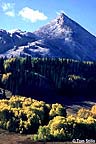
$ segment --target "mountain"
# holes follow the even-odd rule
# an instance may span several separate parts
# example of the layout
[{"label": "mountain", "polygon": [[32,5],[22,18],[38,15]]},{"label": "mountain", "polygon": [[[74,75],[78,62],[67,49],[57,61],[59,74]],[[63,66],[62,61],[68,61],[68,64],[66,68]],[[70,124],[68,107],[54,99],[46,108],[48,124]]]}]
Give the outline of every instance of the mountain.
[{"label": "mountain", "polygon": [[29,55],[33,57],[62,57],[71,59],[82,60],[95,60],[96,62],[96,37],[91,34],[77,23],[71,19],[63,13],[61,13],[57,18],[53,20],[48,24],[42,27],[38,30],[32,33],[30,32],[23,32],[19,30],[18,30],[11,32],[7,32],[4,30],[0,30],[0,56],[5,56],[9,57],[14,56],[20,56],[25,57],[23,56]]},{"label": "mountain", "polygon": [[3,30],[0,30],[0,54],[1,54],[8,50],[13,48],[14,46],[12,39],[10,36],[10,35],[7,31]]},{"label": "mountain", "polygon": [[38,36],[45,40],[45,41],[51,48],[51,52],[55,53],[55,56],[58,57],[60,56],[61,57],[76,59],[81,60],[96,60],[96,37],[95,37],[83,28],[78,24],[72,20],[62,13],[57,18],[52,21],[47,25],[43,27],[34,33]]}]

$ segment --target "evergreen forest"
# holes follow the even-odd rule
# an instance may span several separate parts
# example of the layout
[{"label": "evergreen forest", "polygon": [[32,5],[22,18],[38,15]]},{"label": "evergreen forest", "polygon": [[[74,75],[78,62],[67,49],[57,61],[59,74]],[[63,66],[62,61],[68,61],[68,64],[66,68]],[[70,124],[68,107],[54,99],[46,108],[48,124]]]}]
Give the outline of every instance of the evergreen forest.
[{"label": "evergreen forest", "polygon": [[[71,143],[73,139],[81,139],[85,140],[90,139],[96,140],[96,104],[89,109],[82,108],[74,115],[70,114],[70,116],[67,112],[64,100],[67,98],[70,100],[75,97],[77,99],[81,97],[96,99],[96,62],[85,61],[81,62],[81,61],[67,59],[61,58],[34,58],[28,57],[24,58],[20,58],[12,58],[8,59],[4,58],[0,58],[0,117],[0,128],[13,132],[23,134],[31,134],[32,141],[71,141]],[[13,94],[9,97],[7,97],[6,90],[11,92]]]}]

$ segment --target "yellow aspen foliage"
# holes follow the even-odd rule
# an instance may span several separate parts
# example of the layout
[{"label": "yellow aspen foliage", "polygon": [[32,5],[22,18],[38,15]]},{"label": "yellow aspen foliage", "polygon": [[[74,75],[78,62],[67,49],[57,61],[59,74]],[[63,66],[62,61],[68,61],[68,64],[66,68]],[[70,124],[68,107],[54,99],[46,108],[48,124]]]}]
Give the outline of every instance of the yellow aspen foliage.
[{"label": "yellow aspen foliage", "polygon": [[92,105],[91,112],[96,115],[96,105],[94,105],[93,107]]}]

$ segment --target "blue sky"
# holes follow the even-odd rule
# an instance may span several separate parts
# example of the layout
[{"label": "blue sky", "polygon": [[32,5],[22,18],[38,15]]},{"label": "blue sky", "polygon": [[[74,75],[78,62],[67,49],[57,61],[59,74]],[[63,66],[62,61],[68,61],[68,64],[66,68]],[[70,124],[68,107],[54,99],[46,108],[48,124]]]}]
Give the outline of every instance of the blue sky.
[{"label": "blue sky", "polygon": [[20,29],[26,31],[33,31],[39,29],[39,27],[40,27],[46,24],[56,17],[58,12],[63,11],[67,14],[66,15],[77,22],[85,28],[90,32],[96,35],[96,0],[55,0],[0,0],[0,29],[10,30],[13,29]]}]

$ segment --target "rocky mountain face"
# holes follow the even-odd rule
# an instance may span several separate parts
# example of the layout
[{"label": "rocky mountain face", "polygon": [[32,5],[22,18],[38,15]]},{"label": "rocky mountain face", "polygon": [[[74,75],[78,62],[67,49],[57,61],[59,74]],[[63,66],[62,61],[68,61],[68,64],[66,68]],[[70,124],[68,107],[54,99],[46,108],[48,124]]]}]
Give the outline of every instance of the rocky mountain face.
[{"label": "rocky mountain face", "polygon": [[60,57],[72,59],[81,60],[95,60],[96,62],[96,37],[91,34],[86,30],[74,21],[72,20],[63,13],[61,13],[57,18],[53,20],[48,24],[44,26],[38,30],[33,33],[29,32],[23,32],[19,30],[12,32],[7,32],[4,30],[0,30],[0,56],[5,56],[9,57],[14,56],[20,56],[25,57],[23,56],[29,55],[33,57]]},{"label": "rocky mountain face", "polygon": [[10,35],[7,31],[3,30],[0,30],[0,54],[1,54],[7,51],[8,50],[13,48],[14,46],[12,39],[10,36]]}]

